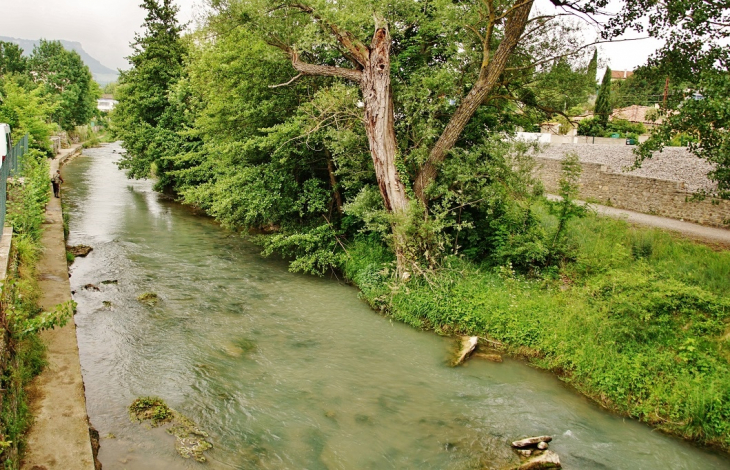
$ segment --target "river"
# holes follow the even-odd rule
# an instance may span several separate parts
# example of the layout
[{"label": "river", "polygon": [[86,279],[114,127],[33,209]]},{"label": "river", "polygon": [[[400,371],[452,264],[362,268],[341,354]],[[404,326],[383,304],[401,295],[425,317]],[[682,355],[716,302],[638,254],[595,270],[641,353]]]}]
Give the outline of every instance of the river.
[{"label": "river", "polygon": [[[105,470],[125,469],[144,470],[204,468],[198,463],[177,456],[172,436],[130,421],[126,408],[138,396],[157,395],[209,432],[214,448],[206,453],[210,469],[450,469],[499,468],[513,457],[507,443],[523,436],[548,434],[555,437],[551,445],[567,469],[730,469],[727,456],[696,447],[631,420],[608,414],[551,375],[509,359],[500,364],[475,359],[456,369],[446,364],[455,343],[450,339],[399,324],[370,310],[354,289],[334,279],[289,273],[285,261],[259,256],[260,249],[219,227],[214,221],[153,191],[151,182],[128,180],[116,166],[119,145],[87,150],[64,168],[64,198],[70,217],[70,244],[86,244],[95,248],[87,258],[77,258],[71,269],[71,284],[79,308],[75,318],[90,421],[102,436],[99,456]],[[155,292],[161,300],[155,307],[146,306],[135,299],[144,292]],[[99,285],[100,291],[82,288],[88,283]]]}]

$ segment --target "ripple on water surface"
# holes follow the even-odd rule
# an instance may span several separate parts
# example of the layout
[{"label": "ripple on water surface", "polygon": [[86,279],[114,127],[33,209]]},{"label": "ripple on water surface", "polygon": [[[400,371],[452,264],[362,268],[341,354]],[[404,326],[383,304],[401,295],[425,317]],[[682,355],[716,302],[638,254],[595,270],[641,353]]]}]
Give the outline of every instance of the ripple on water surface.
[{"label": "ripple on water surface", "polygon": [[[91,150],[64,168],[64,196],[70,210],[70,244],[90,244],[95,251],[73,264],[71,281],[78,307],[76,322],[90,418],[102,437],[100,459],[105,469],[186,469],[201,465],[178,457],[171,438],[160,429],[151,430],[129,421],[126,408],[138,396],[157,395],[209,432],[215,448],[208,452],[210,469],[446,469],[497,468],[513,457],[506,443],[523,435],[548,434],[556,436],[550,448],[559,453],[566,468],[699,469],[730,468],[724,456],[701,450],[629,420],[606,414],[551,376],[511,360],[501,364],[473,361],[458,369],[446,366],[451,340],[394,323],[375,313],[358,299],[357,291],[334,280],[289,273],[283,261],[260,258],[258,249],[206,219],[152,191],[150,182],[129,180],[114,166],[120,148],[115,145]],[[153,291],[161,300],[151,307],[138,302],[138,295]],[[99,291],[81,289],[88,283],[99,285]]]}]

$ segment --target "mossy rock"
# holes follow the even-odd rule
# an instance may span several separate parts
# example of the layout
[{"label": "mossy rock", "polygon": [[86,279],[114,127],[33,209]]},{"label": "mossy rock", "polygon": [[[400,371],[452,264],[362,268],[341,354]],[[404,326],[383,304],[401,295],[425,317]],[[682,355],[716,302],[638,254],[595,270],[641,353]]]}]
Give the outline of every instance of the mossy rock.
[{"label": "mossy rock", "polygon": [[85,245],[78,245],[74,246],[67,246],[67,251],[71,253],[76,257],[84,257],[88,255],[93,249],[92,247]]},{"label": "mossy rock", "polygon": [[137,296],[137,300],[142,303],[149,306],[155,306],[159,302],[159,298],[157,294],[151,292],[147,292]]},{"label": "mossy rock", "polygon": [[102,283],[100,284],[107,285],[114,284],[118,284],[118,280],[104,280],[100,282]]},{"label": "mossy rock", "polygon": [[166,432],[176,438],[175,449],[183,458],[192,458],[199,462],[205,462],[207,458],[202,454],[213,447],[211,443],[206,440],[209,436],[206,432],[201,430],[188,418],[167,406],[163,400],[157,397],[139,397],[129,407],[130,418],[134,421],[140,422],[149,421],[152,427],[167,426]]}]

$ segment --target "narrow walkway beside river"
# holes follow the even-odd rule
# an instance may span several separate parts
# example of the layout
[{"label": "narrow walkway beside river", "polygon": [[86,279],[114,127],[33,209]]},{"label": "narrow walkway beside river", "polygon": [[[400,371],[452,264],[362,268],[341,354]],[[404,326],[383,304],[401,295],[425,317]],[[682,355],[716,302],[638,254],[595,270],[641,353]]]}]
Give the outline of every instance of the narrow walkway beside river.
[{"label": "narrow walkway beside river", "polygon": [[[42,336],[48,348],[47,355],[48,364],[42,373],[35,378],[30,388],[30,408],[35,421],[27,436],[27,449],[21,468],[29,470],[93,470],[94,467],[85,402],[84,389],[79,359],[75,324],[73,320],[64,327],[45,332]],[[45,249],[38,266],[39,286],[41,293],[40,306],[45,310],[51,310],[58,304],[71,300],[70,287],[66,260],[61,199],[52,197],[46,208],[46,218],[43,225],[42,244]],[[61,152],[51,163],[51,176],[66,159],[81,149],[79,145]]]}]

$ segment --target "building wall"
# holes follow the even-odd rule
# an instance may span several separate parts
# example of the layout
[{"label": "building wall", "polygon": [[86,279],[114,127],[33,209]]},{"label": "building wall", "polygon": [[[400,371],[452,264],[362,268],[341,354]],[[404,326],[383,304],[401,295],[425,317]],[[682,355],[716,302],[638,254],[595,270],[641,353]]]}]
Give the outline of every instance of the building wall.
[{"label": "building wall", "polygon": [[[583,170],[580,181],[580,197],[585,200],[623,209],[649,214],[662,216],[711,226],[726,227],[725,222],[730,222],[730,201],[726,200],[713,201],[709,199],[701,201],[690,201],[692,194],[685,189],[683,183],[612,172],[607,169],[605,165],[581,162]],[[543,182],[548,193],[558,194],[558,182],[561,176],[561,160],[536,157],[538,165],[536,172]]]}]

